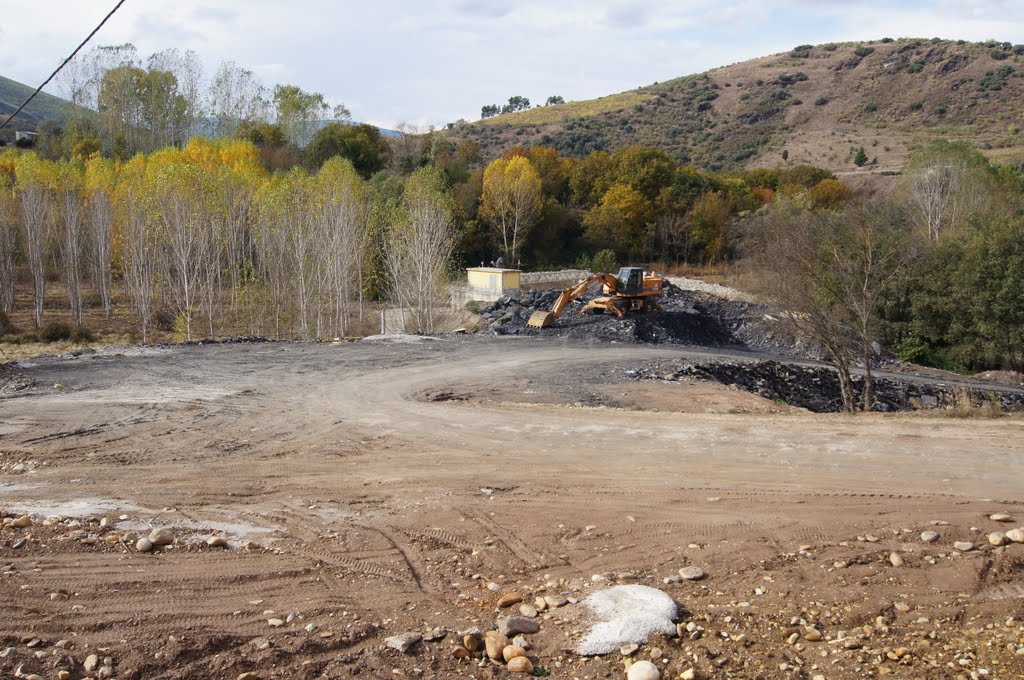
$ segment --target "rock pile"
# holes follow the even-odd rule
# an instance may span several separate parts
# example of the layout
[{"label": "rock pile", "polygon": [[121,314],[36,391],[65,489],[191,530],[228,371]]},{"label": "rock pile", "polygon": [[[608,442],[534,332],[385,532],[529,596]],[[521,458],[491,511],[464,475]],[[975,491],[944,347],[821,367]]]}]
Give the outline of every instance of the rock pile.
[{"label": "rock pile", "polygon": [[568,305],[554,325],[544,329],[527,327],[527,322],[534,311],[550,311],[562,290],[528,291],[515,298],[506,295],[480,311],[490,332],[499,335],[518,335],[568,338],[582,340],[598,339],[634,343],[745,347],[761,351],[781,352],[802,357],[817,356],[815,348],[795,341],[780,331],[773,322],[769,307],[740,300],[729,300],[701,291],[683,290],[669,282],[658,302],[663,311],[644,314],[631,314],[621,320],[607,314],[588,314],[581,317],[580,312],[587,302],[600,295],[600,287]]},{"label": "rock pile", "polygon": [[[679,381],[689,379],[707,380],[736,387],[763,397],[807,409],[814,412],[838,412],[843,409],[837,371],[824,367],[811,367],[766,360],[762,361],[715,361],[699,363],[666,364],[662,363],[627,371],[627,376],[640,380]],[[963,397],[964,387],[945,384],[919,384],[895,380],[876,378],[874,382],[875,410],[886,412],[934,408],[946,408],[959,404]],[[997,405],[1001,408],[1024,408],[1024,393],[996,392],[973,390],[970,396],[975,403]],[[854,377],[854,389],[859,399],[863,387],[863,378]]]}]

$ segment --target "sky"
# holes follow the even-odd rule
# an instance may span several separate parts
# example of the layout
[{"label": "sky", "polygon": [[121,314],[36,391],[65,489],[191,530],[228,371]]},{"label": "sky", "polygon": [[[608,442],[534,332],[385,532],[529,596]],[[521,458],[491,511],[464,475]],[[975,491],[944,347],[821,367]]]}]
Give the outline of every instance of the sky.
[{"label": "sky", "polygon": [[[800,44],[907,37],[1024,42],[1024,0],[464,0],[359,1],[295,0],[286,3],[261,0],[128,0],[86,47],[131,42],[143,57],[166,48],[196,51],[208,77],[227,59],[254,71],[267,86],[289,82],[349,107],[354,120],[392,128],[400,123],[439,127],[459,119],[477,120],[484,104],[501,104],[517,94],[537,104],[556,94],[567,101],[593,98],[786,50]],[[0,75],[36,87],[114,6],[116,0],[3,0],[0,4]],[[61,97],[59,85],[46,90]]]}]

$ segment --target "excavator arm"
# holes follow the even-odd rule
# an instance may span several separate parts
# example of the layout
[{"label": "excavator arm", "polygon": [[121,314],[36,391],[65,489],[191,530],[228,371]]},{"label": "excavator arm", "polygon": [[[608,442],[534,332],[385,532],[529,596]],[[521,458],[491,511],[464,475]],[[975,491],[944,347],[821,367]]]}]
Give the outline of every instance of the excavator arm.
[{"label": "excavator arm", "polygon": [[528,321],[528,326],[539,328],[549,327],[559,318],[567,305],[586,293],[594,284],[600,283],[608,288],[613,295],[619,283],[615,276],[608,274],[595,274],[584,279],[570,287],[564,289],[553,305],[551,311],[547,312],[540,310],[533,313]]}]

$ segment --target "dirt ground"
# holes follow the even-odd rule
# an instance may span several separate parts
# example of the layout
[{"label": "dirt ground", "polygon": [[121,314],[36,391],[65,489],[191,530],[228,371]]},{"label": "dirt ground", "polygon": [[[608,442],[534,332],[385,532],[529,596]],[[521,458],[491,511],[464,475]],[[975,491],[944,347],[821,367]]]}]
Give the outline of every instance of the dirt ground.
[{"label": "dirt ground", "polygon": [[[0,676],[160,678],[508,677],[504,665],[452,656],[466,629],[486,629],[521,605],[497,610],[501,595],[566,598],[569,604],[537,613],[541,631],[527,636],[536,676],[621,679],[630,660],[653,659],[664,677],[745,678],[1018,678],[1024,676],[1024,543],[993,547],[986,535],[1024,524],[1024,421],[1018,418],[964,419],[918,414],[857,416],[817,415],[709,383],[663,384],[627,380],[630,368],[667,358],[721,356],[723,352],[521,338],[454,337],[333,344],[253,343],[138,349],[21,362],[15,369],[23,389],[0,391],[0,506],[7,514],[0,542]],[[679,604],[679,636],[656,638],[630,656],[581,657],[570,651],[586,628],[577,601],[596,590],[624,582],[660,587]],[[159,526],[173,531],[174,544],[139,553],[134,542]],[[385,646],[387,637],[411,631],[427,636],[405,654]],[[700,566],[707,578],[689,582],[674,576],[685,566]],[[1016,523],[992,521],[992,513],[1008,513]],[[923,542],[922,531],[938,532],[937,543]],[[207,545],[210,536],[226,538],[227,547]],[[975,544],[965,553],[953,547],[959,540]]]}]

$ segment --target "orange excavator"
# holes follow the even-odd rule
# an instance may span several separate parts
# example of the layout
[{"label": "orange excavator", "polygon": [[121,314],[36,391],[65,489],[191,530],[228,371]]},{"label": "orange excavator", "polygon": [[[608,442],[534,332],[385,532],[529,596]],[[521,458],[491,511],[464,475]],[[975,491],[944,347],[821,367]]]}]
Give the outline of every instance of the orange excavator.
[{"label": "orange excavator", "polygon": [[581,310],[581,314],[588,312],[599,313],[609,312],[621,319],[627,312],[634,311],[646,312],[660,309],[657,303],[657,298],[663,291],[665,282],[663,278],[647,272],[638,267],[622,267],[617,276],[609,274],[594,274],[565,289],[557,299],[550,311],[539,310],[533,313],[527,323],[530,327],[545,328],[554,324],[569,303],[585,294],[594,286],[599,283],[603,285],[603,295],[588,302]]}]

